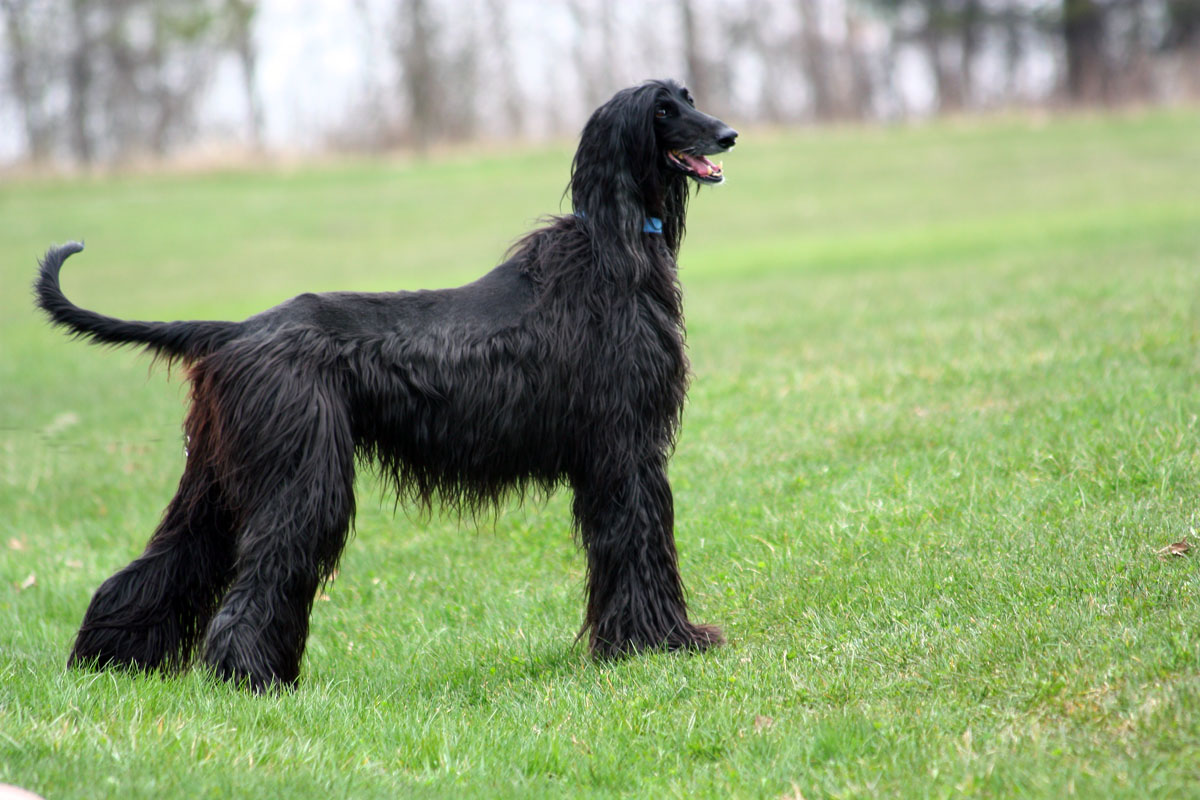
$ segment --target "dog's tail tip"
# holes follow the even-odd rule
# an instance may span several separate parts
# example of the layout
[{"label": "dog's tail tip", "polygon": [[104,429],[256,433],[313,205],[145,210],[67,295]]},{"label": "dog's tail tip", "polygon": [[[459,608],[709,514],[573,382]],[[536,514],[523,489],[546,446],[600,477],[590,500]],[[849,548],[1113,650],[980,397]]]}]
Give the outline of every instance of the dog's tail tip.
[{"label": "dog's tail tip", "polygon": [[60,271],[66,258],[85,249],[82,241],[72,241],[50,248],[40,260],[38,274],[33,287],[35,301],[53,324],[66,328],[72,336],[88,339],[96,343],[116,346],[128,344],[142,345],[158,357],[192,359],[205,355],[235,336],[239,329],[238,323],[201,321],[165,323],[124,320],[106,316],[77,306],[64,295],[60,283]]},{"label": "dog's tail tip", "polygon": [[39,261],[39,265],[43,272],[50,270],[56,271],[60,269],[65,259],[84,250],[86,246],[82,240],[72,240],[59,245],[51,246]]}]

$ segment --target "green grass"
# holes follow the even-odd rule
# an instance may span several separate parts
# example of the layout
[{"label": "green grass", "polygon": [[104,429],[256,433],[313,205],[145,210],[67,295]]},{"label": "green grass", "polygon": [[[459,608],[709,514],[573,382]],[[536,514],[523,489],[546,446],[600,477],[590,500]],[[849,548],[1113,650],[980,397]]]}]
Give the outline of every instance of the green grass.
[{"label": "green grass", "polygon": [[570,155],[567,148],[419,163],[361,163],[256,173],[6,181],[0,191],[0,776],[52,797],[527,797],[1159,797],[1200,795],[1200,573],[1195,556],[1162,560],[1154,552],[1200,525],[1200,114],[1176,111],[1114,118],[943,123],[923,128],[749,134],[727,161],[729,185],[696,198],[682,260],[694,381],[673,469],[680,551],[694,619],[723,624],[731,644],[701,657],[651,656],[596,666],[571,639],[581,619],[583,560],[569,536],[568,497],[506,511],[477,531],[446,518],[411,519],[362,480],[358,526],[336,579],[316,604],[302,682],[294,694],[256,698],[195,674],[169,679],[67,672],[62,664],[92,589],[141,550],[179,476],[184,389],[138,356],[72,344],[32,314],[28,288],[36,257],[49,243],[85,236],[89,247],[65,269],[65,288],[76,302],[122,317],[241,317],[301,291],[456,285],[484,271],[539,214],[556,211]]}]

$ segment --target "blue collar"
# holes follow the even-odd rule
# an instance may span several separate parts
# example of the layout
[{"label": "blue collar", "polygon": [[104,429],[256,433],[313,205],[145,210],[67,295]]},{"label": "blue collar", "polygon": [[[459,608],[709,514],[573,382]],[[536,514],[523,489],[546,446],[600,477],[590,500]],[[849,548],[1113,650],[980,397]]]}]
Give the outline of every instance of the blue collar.
[{"label": "blue collar", "polygon": [[[662,219],[655,217],[647,217],[644,221],[642,232],[644,233],[662,235],[663,231],[663,223]],[[582,219],[586,219],[586,214],[582,211],[576,211],[574,215]]]}]

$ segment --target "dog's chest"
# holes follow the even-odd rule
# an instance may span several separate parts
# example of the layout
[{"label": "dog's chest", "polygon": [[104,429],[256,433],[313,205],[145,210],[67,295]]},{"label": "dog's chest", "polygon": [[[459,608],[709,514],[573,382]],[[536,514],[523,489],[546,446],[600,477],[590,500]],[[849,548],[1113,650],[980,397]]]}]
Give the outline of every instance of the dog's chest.
[{"label": "dog's chest", "polygon": [[603,354],[604,369],[590,376],[596,383],[596,391],[607,392],[616,387],[638,408],[669,409],[681,404],[683,388],[686,382],[687,364],[684,348],[682,320],[652,297],[637,294],[623,310],[607,321],[597,343]]}]

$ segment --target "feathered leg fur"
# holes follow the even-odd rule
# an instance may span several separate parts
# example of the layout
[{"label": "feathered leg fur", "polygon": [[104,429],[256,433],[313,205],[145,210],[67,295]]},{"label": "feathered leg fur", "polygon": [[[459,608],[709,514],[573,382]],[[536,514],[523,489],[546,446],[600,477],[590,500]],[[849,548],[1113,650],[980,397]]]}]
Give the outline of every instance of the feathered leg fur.
[{"label": "feathered leg fur", "polygon": [[582,478],[575,483],[574,510],[588,560],[587,604],[584,626],[592,653],[601,658],[616,657],[652,648],[679,649],[703,649],[724,642],[718,627],[692,624],[688,619],[673,533],[673,501],[663,458],[650,455],[627,470]]},{"label": "feathered leg fur", "polygon": [[217,406],[225,408],[223,439],[227,467],[236,478],[235,502],[242,512],[236,545],[235,577],[207,631],[203,660],[220,676],[262,691],[273,684],[292,685],[297,679],[308,633],[310,608],[320,583],[333,572],[345,542],[354,511],[354,445],[345,394],[318,366],[304,362],[305,349],[293,339],[269,342],[251,355],[234,346],[220,353],[208,367]]},{"label": "feathered leg fur", "polygon": [[105,581],[96,591],[88,607],[69,658],[70,665],[121,666],[142,670],[185,668],[229,580],[233,559],[233,518],[223,498],[215,473],[206,461],[205,442],[193,436],[188,462],[176,493],[142,555]]}]

